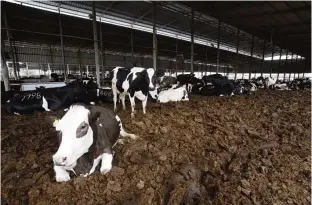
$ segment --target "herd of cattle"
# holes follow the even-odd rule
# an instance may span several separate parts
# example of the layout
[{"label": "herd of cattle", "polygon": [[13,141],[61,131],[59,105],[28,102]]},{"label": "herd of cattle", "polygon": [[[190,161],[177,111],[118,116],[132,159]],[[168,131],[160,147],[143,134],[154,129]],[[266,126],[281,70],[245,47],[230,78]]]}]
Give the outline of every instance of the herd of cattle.
[{"label": "herd of cattle", "polygon": [[[135,111],[135,97],[142,102],[143,114],[146,114],[147,99],[151,99],[161,103],[166,103],[170,101],[187,101],[189,94],[196,94],[210,96],[249,95],[258,89],[264,88],[284,90],[311,89],[311,83],[309,79],[299,79],[289,82],[283,82],[277,81],[270,77],[266,78],[260,77],[256,79],[248,80],[230,80],[226,77],[219,74],[205,76],[201,79],[196,78],[194,74],[181,74],[176,77],[168,76],[161,70],[148,69],[136,67],[130,69],[121,67],[116,67],[111,74],[111,87],[99,88],[93,80],[89,80],[86,85],[81,79],[68,83],[66,86],[57,88],[46,88],[40,87],[35,90],[22,92],[12,91],[2,92],[1,97],[1,101],[7,111],[12,114],[23,114],[32,113],[35,111],[48,111],[62,109],[69,109],[59,121],[55,116],[50,118],[54,121],[53,125],[58,134],[57,137],[59,143],[59,147],[56,153],[52,156],[54,167],[55,177],[57,182],[70,181],[70,176],[69,171],[74,172],[76,176],[87,176],[98,171],[104,174],[111,170],[114,152],[113,147],[120,141],[119,137],[130,137],[132,140],[138,137],[134,134],[129,134],[123,128],[120,118],[113,112],[117,110],[116,104],[118,98],[125,110],[125,99],[128,94],[131,106],[131,117],[134,117]],[[114,111],[100,106],[94,106],[94,102],[114,103]]]},{"label": "herd of cattle", "polygon": [[155,70],[151,68],[146,69],[139,67],[129,68],[117,67],[112,70],[110,79],[111,87],[99,87],[92,79],[87,82],[81,79],[77,79],[68,83],[65,87],[51,88],[40,87],[30,91],[16,91],[12,90],[1,93],[1,101],[7,111],[12,114],[30,114],[36,111],[48,111],[62,109],[67,109],[72,103],[83,103],[88,105],[96,103],[100,101],[114,104],[114,111],[117,111],[117,100],[122,103],[123,110],[125,107],[125,99],[128,94],[131,106],[131,117],[134,117],[135,111],[135,97],[142,102],[143,113],[146,114],[147,99],[161,103],[166,103],[170,101],[189,101],[189,95],[196,94],[206,96],[250,95],[253,92],[259,89],[264,88],[279,90],[288,90],[311,89],[311,82],[309,78],[303,79],[297,79],[287,82],[276,80],[271,77],[264,78],[260,76],[256,79],[247,80],[245,79],[231,80],[226,77],[219,74],[215,74],[201,77],[202,79],[196,78],[194,74],[181,74],[176,77],[170,76],[165,76],[165,72],[160,69]]}]

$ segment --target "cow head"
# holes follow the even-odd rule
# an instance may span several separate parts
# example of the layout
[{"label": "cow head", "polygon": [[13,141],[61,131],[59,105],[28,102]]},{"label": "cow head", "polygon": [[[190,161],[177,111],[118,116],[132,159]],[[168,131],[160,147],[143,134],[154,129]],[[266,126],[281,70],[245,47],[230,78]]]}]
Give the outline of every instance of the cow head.
[{"label": "cow head", "polygon": [[54,125],[58,134],[60,144],[58,150],[53,156],[53,161],[56,166],[60,166],[73,167],[75,164],[78,158],[88,151],[93,142],[93,131],[90,125],[96,117],[92,117],[89,109],[85,105],[81,104],[73,104],[62,118]]},{"label": "cow head", "polygon": [[147,71],[149,82],[149,91],[151,91],[155,90],[156,85],[156,81],[157,77],[155,74],[155,70],[153,68],[149,68],[145,71]]}]

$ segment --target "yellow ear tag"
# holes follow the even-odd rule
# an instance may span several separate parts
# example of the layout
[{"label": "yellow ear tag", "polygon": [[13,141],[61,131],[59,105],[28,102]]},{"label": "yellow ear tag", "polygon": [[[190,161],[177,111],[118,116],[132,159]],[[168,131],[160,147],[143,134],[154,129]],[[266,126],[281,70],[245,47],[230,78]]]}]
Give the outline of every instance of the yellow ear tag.
[{"label": "yellow ear tag", "polygon": [[61,120],[56,119],[53,123],[53,127],[57,127],[56,126],[59,122]]}]

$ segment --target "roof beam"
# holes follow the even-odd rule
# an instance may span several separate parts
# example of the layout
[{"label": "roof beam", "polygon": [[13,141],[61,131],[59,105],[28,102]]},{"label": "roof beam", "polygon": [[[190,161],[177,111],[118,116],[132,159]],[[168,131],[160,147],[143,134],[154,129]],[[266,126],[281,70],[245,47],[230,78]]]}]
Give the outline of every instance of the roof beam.
[{"label": "roof beam", "polygon": [[303,11],[307,11],[305,10],[309,11],[309,7],[305,6],[301,7],[287,10],[277,11],[264,12],[257,14],[251,14],[237,15],[233,15],[226,17],[228,18],[241,19],[239,18],[244,19],[249,18],[262,17],[268,15],[272,15],[285,14],[294,12]]}]

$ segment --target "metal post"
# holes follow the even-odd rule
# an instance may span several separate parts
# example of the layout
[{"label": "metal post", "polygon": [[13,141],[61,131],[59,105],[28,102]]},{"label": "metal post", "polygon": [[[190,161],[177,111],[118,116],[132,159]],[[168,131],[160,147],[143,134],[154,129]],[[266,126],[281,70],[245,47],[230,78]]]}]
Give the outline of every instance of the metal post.
[{"label": "metal post", "polygon": [[80,48],[78,48],[78,54],[79,68],[79,73],[82,77],[81,64],[81,55]]},{"label": "metal post", "polygon": [[218,35],[217,50],[217,69],[216,73],[218,74],[219,68],[219,55],[220,41],[220,30],[221,22],[222,21],[218,20]]},{"label": "metal post", "polygon": [[194,71],[194,11],[192,8],[191,13],[191,73],[195,72]]},{"label": "metal post", "polygon": [[298,54],[296,55],[296,59],[295,66],[296,64],[295,68],[296,67],[294,70],[294,80],[295,78],[295,74],[296,74],[295,70],[297,70],[297,66]]},{"label": "metal post", "polygon": [[[5,12],[4,11],[3,9],[2,11],[4,19],[4,21],[6,29],[7,36],[10,47],[10,51],[12,58],[13,72],[15,80],[18,80],[17,70],[16,67],[16,63],[15,56],[13,52],[13,48],[12,41],[10,33],[8,26],[8,24]],[[4,49],[4,42],[2,39],[3,44],[2,45],[2,49]],[[6,63],[6,60],[5,61]]]},{"label": "metal post", "polygon": [[62,56],[62,60],[64,72],[64,80],[68,79],[67,78],[67,76],[65,64],[65,58],[64,47],[63,42],[62,27],[61,19],[60,10],[60,5],[58,8],[59,13],[58,18],[59,16],[59,20],[60,36],[61,42]]},{"label": "metal post", "polygon": [[134,65],[134,61],[133,50],[134,52],[133,43],[134,39],[133,38],[133,29],[131,29],[131,40],[130,38],[131,44],[131,59],[133,67]]},{"label": "metal post", "polygon": [[[292,52],[290,66],[290,67],[292,71],[292,67],[293,57],[293,52]],[[289,74],[289,80],[290,82],[291,75],[291,71]]]},{"label": "metal post", "polygon": [[89,76],[89,65],[86,65],[86,67],[87,79]]},{"label": "metal post", "polygon": [[[9,79],[9,73],[8,68],[6,62],[6,60],[4,56],[4,47],[2,47],[1,55],[2,71],[2,78],[4,82],[5,91],[9,91],[10,90]],[[2,42],[4,45],[3,41]]]},{"label": "metal post", "polygon": [[235,81],[237,77],[238,63],[238,55],[239,43],[240,37],[239,39],[240,33],[240,29],[237,29],[237,34],[236,49],[236,57],[235,68],[235,72],[234,79]]},{"label": "metal post", "polygon": [[270,64],[270,76],[271,78],[272,71],[272,67],[274,55],[275,44],[273,44],[272,54],[272,58]]},{"label": "metal post", "polygon": [[50,50],[50,55],[52,67],[51,71],[54,72],[53,67],[53,58],[52,49],[51,45],[49,46]]},{"label": "metal post", "polygon": [[265,40],[263,46],[262,59],[262,63],[261,74],[261,78],[263,76],[264,64],[265,60],[264,62],[265,54],[265,50],[266,42]]},{"label": "metal post", "polygon": [[285,81],[286,75],[287,62],[288,56],[288,49],[286,52],[286,57],[284,69],[284,74],[283,81]]},{"label": "metal post", "polygon": [[249,64],[250,62],[249,69],[249,75],[248,79],[250,80],[251,79],[251,75],[252,63],[253,54],[254,44],[254,35],[252,35],[252,41],[251,50],[251,54]]},{"label": "metal post", "polygon": [[[50,80],[51,78],[51,72],[50,63],[48,63],[48,76]],[[27,77],[29,77],[28,74],[28,63],[26,63],[27,75]]]},{"label": "metal post", "polygon": [[278,68],[277,81],[279,78],[279,73],[281,61],[282,52],[282,48],[280,48],[280,55],[279,59]]},{"label": "metal post", "polygon": [[156,26],[156,2],[153,2],[153,67],[156,71],[157,67],[157,43]]},{"label": "metal post", "polygon": [[99,57],[98,46],[97,29],[96,14],[95,5],[95,1],[92,1],[92,7],[93,27],[94,41],[94,45],[95,61],[96,71],[97,85],[100,86],[100,74]]},{"label": "metal post", "polygon": [[205,51],[206,57],[205,55],[206,59],[206,63],[205,70],[205,75],[207,75],[208,63],[208,58],[207,54],[208,56],[207,52],[208,48],[206,45],[206,53]]},{"label": "metal post", "polygon": [[209,67],[210,73],[211,76],[212,69],[211,67],[212,67],[211,63]]},{"label": "metal post", "polygon": [[[178,40],[176,36],[176,60],[175,67],[176,65],[175,72],[177,73],[178,63]],[[177,75],[177,74],[176,74],[176,75]]]},{"label": "metal post", "polygon": [[67,69],[67,73],[70,74],[69,64],[66,65]]},{"label": "metal post", "polygon": [[[302,57],[300,57],[299,66],[301,63],[301,61]],[[299,79],[299,75],[300,73],[298,68],[298,70],[298,77]]]},{"label": "metal post", "polygon": [[[102,29],[101,16],[100,18],[100,25],[99,23],[100,29],[100,43],[101,47],[100,45],[101,51],[100,49],[101,54],[101,58],[102,72],[102,78],[104,78],[105,74],[106,70],[105,72],[104,63],[103,57],[104,59],[103,55],[104,57],[103,48],[103,42],[102,37],[103,39],[102,33]],[[101,80],[100,81],[101,83]]]}]

